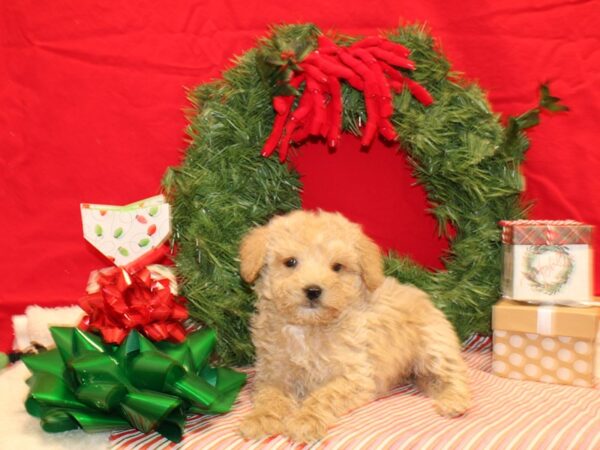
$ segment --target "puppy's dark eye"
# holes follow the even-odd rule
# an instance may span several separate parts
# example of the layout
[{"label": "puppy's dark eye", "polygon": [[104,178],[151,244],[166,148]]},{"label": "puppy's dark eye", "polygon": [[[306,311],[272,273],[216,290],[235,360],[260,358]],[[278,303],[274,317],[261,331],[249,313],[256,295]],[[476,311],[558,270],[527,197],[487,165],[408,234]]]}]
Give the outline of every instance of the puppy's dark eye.
[{"label": "puppy's dark eye", "polygon": [[342,264],[338,263],[334,263],[331,267],[334,272],[340,272],[342,270],[343,266]]},{"label": "puppy's dark eye", "polygon": [[298,262],[295,257],[291,257],[284,260],[284,265],[289,268],[295,268]]}]

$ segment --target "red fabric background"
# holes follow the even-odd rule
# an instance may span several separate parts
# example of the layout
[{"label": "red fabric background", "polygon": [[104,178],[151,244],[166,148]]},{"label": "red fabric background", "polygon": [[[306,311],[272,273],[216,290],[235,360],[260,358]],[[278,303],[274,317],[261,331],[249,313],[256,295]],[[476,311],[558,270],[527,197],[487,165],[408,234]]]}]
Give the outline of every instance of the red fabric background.
[{"label": "red fabric background", "polygon": [[[186,146],[184,110],[190,107],[184,90],[215,77],[230,64],[231,57],[251,48],[271,23],[313,21],[322,28],[369,35],[404,22],[426,22],[455,67],[486,89],[497,113],[516,114],[536,105],[538,84],[549,79],[553,92],[572,108],[571,113],[547,117],[530,133],[532,144],[524,170],[527,180],[527,199],[537,199],[532,218],[572,218],[600,225],[599,137],[600,101],[600,5],[598,1],[523,0],[488,1],[460,0],[372,2],[349,0],[287,2],[182,0],[172,2],[75,0],[15,0],[0,2],[0,228],[3,254],[0,263],[0,348],[6,349],[12,341],[9,318],[29,304],[55,305],[73,303],[83,292],[89,271],[106,264],[81,238],[79,202],[123,204],[158,193],[160,179],[166,167],[178,163]],[[410,186],[411,180],[403,155],[377,145],[366,155],[350,142],[333,156],[322,148],[305,148],[296,163],[305,176],[305,205],[339,209],[361,222],[385,248],[395,248],[434,268],[445,243],[436,239],[434,223],[425,213],[424,190]]]}]

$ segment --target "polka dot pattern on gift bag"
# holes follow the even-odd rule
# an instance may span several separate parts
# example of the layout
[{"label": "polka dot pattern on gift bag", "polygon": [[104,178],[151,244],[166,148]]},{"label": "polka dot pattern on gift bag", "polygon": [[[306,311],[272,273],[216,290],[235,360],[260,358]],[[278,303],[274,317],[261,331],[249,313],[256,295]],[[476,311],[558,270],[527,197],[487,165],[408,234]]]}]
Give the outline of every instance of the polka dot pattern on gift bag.
[{"label": "polka dot pattern on gift bag", "polygon": [[566,336],[552,337],[529,333],[517,333],[495,330],[494,339],[492,371],[497,375],[514,379],[538,381],[579,386],[593,386],[593,343]]}]

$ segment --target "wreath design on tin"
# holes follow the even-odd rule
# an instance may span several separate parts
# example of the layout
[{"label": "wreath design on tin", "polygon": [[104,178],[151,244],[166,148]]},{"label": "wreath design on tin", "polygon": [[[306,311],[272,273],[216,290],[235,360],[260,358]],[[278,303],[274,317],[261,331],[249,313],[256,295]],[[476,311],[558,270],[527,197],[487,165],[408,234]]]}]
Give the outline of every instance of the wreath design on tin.
[{"label": "wreath design on tin", "polygon": [[[489,332],[491,307],[500,296],[500,219],[522,219],[524,212],[518,200],[524,184],[518,169],[529,143],[521,130],[537,123],[541,107],[556,111],[562,108],[543,85],[541,106],[502,124],[477,85],[465,82],[458,73],[453,73],[431,36],[420,26],[403,26],[374,40],[335,35],[327,39],[319,29],[311,24],[278,26],[254,48],[237,58],[221,79],[198,86],[190,95],[195,108],[187,131],[192,139],[182,166],[169,169],[162,182],[173,206],[174,241],[178,245],[177,268],[182,281],[182,294],[188,298],[190,316],[218,332],[218,352],[226,364],[244,364],[251,361],[254,353],[247,328],[254,301],[252,290],[239,276],[238,246],[242,235],[251,227],[266,223],[273,215],[301,207],[299,174],[269,156],[277,148],[282,161],[309,135],[321,136],[334,146],[341,132],[359,134],[367,145],[378,134],[385,139],[398,139],[420,183],[424,186],[441,235],[447,235],[452,248],[444,258],[446,270],[431,272],[409,259],[390,254],[386,259],[387,274],[426,290],[454,324],[462,339],[474,332]],[[309,100],[319,106],[309,114],[305,109]]]},{"label": "wreath design on tin", "polygon": [[[528,247],[525,256],[525,269],[524,276],[530,283],[533,289],[549,295],[554,295],[560,291],[570,278],[575,266],[574,260],[567,247],[559,245],[533,245]],[[544,263],[541,259],[545,257],[552,257],[553,259]]]}]

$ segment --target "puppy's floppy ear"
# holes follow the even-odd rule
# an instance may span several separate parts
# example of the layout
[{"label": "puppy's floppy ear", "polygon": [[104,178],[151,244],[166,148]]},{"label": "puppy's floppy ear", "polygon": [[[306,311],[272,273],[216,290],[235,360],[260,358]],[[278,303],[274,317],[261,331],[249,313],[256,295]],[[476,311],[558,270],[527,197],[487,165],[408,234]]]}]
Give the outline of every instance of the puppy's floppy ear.
[{"label": "puppy's floppy ear", "polygon": [[262,226],[253,229],[245,235],[240,244],[240,260],[241,264],[240,271],[242,277],[246,282],[251,283],[256,280],[265,261],[267,237],[267,230],[266,226]]},{"label": "puppy's floppy ear", "polygon": [[361,275],[366,286],[369,291],[373,291],[379,287],[383,282],[385,278],[383,270],[383,259],[379,248],[376,243],[363,234],[362,234],[358,240],[359,263],[361,271]]}]

